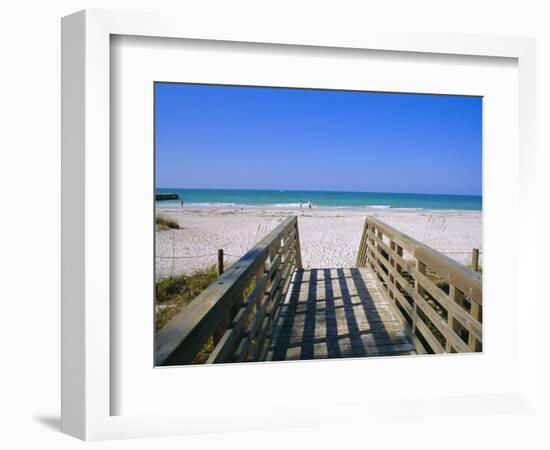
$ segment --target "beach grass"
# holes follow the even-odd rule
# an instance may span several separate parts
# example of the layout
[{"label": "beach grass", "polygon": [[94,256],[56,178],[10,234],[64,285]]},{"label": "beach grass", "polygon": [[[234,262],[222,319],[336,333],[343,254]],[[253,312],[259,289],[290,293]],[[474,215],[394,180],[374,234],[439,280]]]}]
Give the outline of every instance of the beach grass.
[{"label": "beach grass", "polygon": [[157,215],[156,218],[155,222],[158,230],[179,229],[180,227],[177,221],[174,220],[170,218],[161,215]]},{"label": "beach grass", "polygon": [[162,328],[217,278],[217,273],[216,266],[214,265],[205,269],[196,271],[189,275],[179,275],[161,279],[156,282],[155,291],[156,295],[155,299],[156,303],[155,326],[156,332]]},{"label": "beach grass", "polygon": [[[157,332],[165,326],[180,312],[188,305],[205,289],[218,277],[216,265],[212,265],[205,269],[196,271],[189,275],[179,275],[157,280],[156,285],[155,331]],[[214,344],[213,337],[210,337],[203,347],[197,354],[191,364],[204,364],[214,349]],[[250,295],[256,286],[256,280],[251,280],[250,284],[243,292],[243,301]],[[247,328],[255,314],[257,307],[255,306],[245,322]],[[255,341],[251,342],[252,348],[255,348]]]},{"label": "beach grass", "polygon": [[[179,275],[157,280],[156,285],[155,331],[157,332],[166,325],[179,313],[187,306],[205,289],[218,277],[216,265],[212,265],[204,269],[196,271],[189,275]],[[214,349],[213,337],[210,337],[203,347],[197,354],[191,364],[204,364]]]}]

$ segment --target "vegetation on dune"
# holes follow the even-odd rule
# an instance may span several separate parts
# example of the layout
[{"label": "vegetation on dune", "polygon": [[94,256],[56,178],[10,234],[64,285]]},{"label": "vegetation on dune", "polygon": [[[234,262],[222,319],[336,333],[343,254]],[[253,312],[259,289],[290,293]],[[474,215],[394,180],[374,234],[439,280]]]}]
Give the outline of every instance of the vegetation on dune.
[{"label": "vegetation on dune", "polygon": [[[205,269],[197,271],[189,275],[179,275],[157,280],[156,285],[155,331],[157,332],[166,325],[179,313],[187,306],[205,289],[218,278],[216,265],[213,265]],[[210,337],[202,348],[197,354],[192,362],[194,364],[204,364],[214,349],[214,342],[213,337]],[[256,286],[256,280],[253,279],[243,293],[243,300],[247,298],[253,291]],[[251,321],[255,314],[257,307],[256,305],[245,322],[245,327],[249,326]],[[255,341],[251,341],[252,349],[255,345]]]},{"label": "vegetation on dune", "polygon": [[184,308],[218,277],[215,265],[205,269],[197,271],[189,275],[180,275],[158,280],[155,287],[156,295],[156,303],[155,326],[156,332],[164,326]]},{"label": "vegetation on dune", "polygon": [[[158,280],[155,287],[156,292],[155,325],[155,331],[157,332],[167,324],[188,305],[205,289],[218,277],[217,273],[216,266],[212,266],[205,269],[197,271],[189,275],[180,275]],[[205,363],[214,348],[213,339],[210,338],[192,362],[195,364],[200,364]]]},{"label": "vegetation on dune", "polygon": [[173,219],[161,215],[157,215],[159,216],[156,216],[156,221],[157,229],[159,230],[178,229],[180,228],[178,222]]}]

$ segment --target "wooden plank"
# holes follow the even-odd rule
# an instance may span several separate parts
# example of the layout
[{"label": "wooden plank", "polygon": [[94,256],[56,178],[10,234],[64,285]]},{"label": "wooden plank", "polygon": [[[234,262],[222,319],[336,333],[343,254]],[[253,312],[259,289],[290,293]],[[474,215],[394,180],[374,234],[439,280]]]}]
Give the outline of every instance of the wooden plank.
[{"label": "wooden plank", "polygon": [[[448,313],[452,314],[458,322],[478,339],[481,340],[482,336],[482,324],[476,320],[459,304],[455,301],[451,300],[451,296],[446,294],[440,289],[423,274],[413,270],[412,276],[417,278],[421,284],[425,287],[426,291],[448,311]],[[451,284],[449,287],[457,290],[455,286]],[[474,301],[471,305],[476,305],[479,307]]]},{"label": "wooden plank", "polygon": [[[390,283],[389,278],[380,268],[380,264],[377,259],[373,258],[375,265],[376,269],[380,275],[386,283],[391,290],[392,288],[394,295],[394,299],[398,300],[402,308],[412,317],[413,310],[412,306],[408,303],[403,295],[399,290],[396,285]],[[380,292],[384,291],[381,288]]]},{"label": "wooden plank", "polygon": [[[421,308],[422,312],[428,317],[433,324],[443,336],[449,336],[452,346],[458,350],[468,352],[467,348],[461,338],[453,330],[449,328],[447,324],[444,320],[427,302],[416,290],[411,287],[409,283],[404,280],[401,275],[396,272],[394,272],[395,277],[400,281],[401,286],[413,300],[415,305]],[[375,247],[371,247],[371,251],[378,259],[378,261],[387,262]],[[385,267],[389,270],[394,270],[389,264]]]},{"label": "wooden plank", "polygon": [[[425,354],[426,350],[421,342],[418,338],[415,333],[420,332],[426,341],[435,352],[443,353],[444,349],[439,342],[432,334],[422,320],[418,320],[415,325],[415,329],[409,326],[402,314],[398,309],[397,313],[403,318],[403,322],[411,336],[411,340],[415,346],[416,351],[420,354]],[[387,284],[393,290],[394,298],[398,300],[400,304],[407,312],[412,317],[413,309],[409,303],[408,303],[403,295],[394,284]],[[383,272],[381,273],[387,283],[389,283],[389,277]]]},{"label": "wooden plank", "polygon": [[366,218],[378,232],[382,232],[391,240],[395,241],[428,267],[444,277],[447,281],[452,283],[469,296],[475,302],[482,305],[482,282],[480,274],[476,273],[430,247],[406,235],[376,219],[370,218]]},{"label": "wooden plank", "polygon": [[269,265],[267,270],[269,277],[272,277],[274,273],[279,267],[281,263],[283,255],[281,251],[278,251],[275,256],[272,260],[271,264]]},{"label": "wooden plank", "polygon": [[[260,356],[265,346],[266,340],[268,335],[272,330],[272,318],[270,312],[268,310],[261,327],[257,335],[256,346],[256,350],[254,356],[255,361],[261,360]],[[279,289],[276,295],[276,297],[271,304],[272,305],[278,304],[282,295],[282,291],[283,290]]]},{"label": "wooden plank", "polygon": [[435,337],[431,331],[428,327],[423,321],[419,319],[416,323],[416,331],[420,333],[425,340],[435,353],[445,353],[445,348],[441,344]]},{"label": "wooden plank", "polygon": [[[379,291],[376,279],[369,269],[341,269],[329,271],[313,269],[305,272],[301,278],[307,287],[306,291],[307,299],[299,296],[300,286],[295,287],[285,303],[285,309],[281,308],[281,313],[272,337],[271,346],[261,348],[260,355],[268,359],[302,359],[336,357],[353,357],[412,352],[414,348],[408,334],[403,331],[404,327],[398,316],[386,301],[382,312],[372,305],[375,301],[379,306],[384,299]],[[337,308],[335,299],[342,295],[341,307]],[[352,307],[352,294],[355,300]],[[385,352],[380,351],[383,345]],[[298,309],[301,304],[303,308]]]},{"label": "wooden plank", "polygon": [[474,272],[478,272],[479,268],[479,249],[477,248],[473,248],[472,251],[471,263],[471,267]]},{"label": "wooden plank", "polygon": [[291,276],[287,277],[284,288],[281,293],[281,297],[274,309],[270,315],[270,319],[272,323],[265,342],[263,346],[264,348],[260,355],[258,359],[261,361],[266,359],[270,347],[270,343],[274,340],[277,334],[278,336],[277,326],[282,315],[284,301],[287,299],[288,291],[291,282],[296,283],[297,277],[297,272],[300,268],[293,267],[292,274]]},{"label": "wooden plank", "polygon": [[[239,302],[237,298],[233,303],[233,306],[227,311],[224,314],[223,321],[222,319],[214,330],[212,335],[213,341],[214,346],[216,346],[225,333],[231,322],[233,317],[237,314],[239,310],[247,299],[243,299],[242,297],[244,294],[242,292],[241,297],[242,302]],[[253,284],[256,285],[260,281],[262,277],[267,278],[265,274],[265,265],[260,267],[257,273],[253,275],[247,285],[242,289],[245,291],[250,288]]]},{"label": "wooden plank", "polygon": [[[460,322],[463,327],[473,334],[475,338],[481,341],[482,337],[482,324],[474,318],[458,304],[454,301],[431,281],[427,277],[424,273],[413,267],[409,267],[409,271],[415,280],[419,282],[422,287],[451,314]],[[403,258],[395,253],[392,255],[402,266],[407,264]],[[391,251],[384,243],[376,242],[387,252]],[[375,239],[379,238],[373,237]]]},{"label": "wooden plank", "polygon": [[[261,349],[266,334],[268,330],[267,328],[261,337],[259,333],[268,313],[271,309],[271,305],[275,302],[279,301],[282,292],[281,290],[284,285],[285,279],[290,278],[293,270],[294,252],[289,257],[285,258],[285,262],[280,267],[265,294],[265,298],[260,304],[246,332],[246,336],[239,346],[235,356],[235,361],[244,361],[248,356],[250,349],[250,345],[254,342],[257,349]],[[268,318],[266,328],[270,322]],[[259,355],[259,351],[254,353]]]},{"label": "wooden plank", "polygon": [[217,272],[218,276],[222,275],[224,271],[224,256],[223,249],[218,249],[217,258]]},{"label": "wooden plank", "polygon": [[292,279],[292,275],[296,269],[294,258],[289,265],[288,269],[288,273],[283,276],[275,295],[270,304],[264,324],[258,335],[257,342],[257,350],[255,356],[255,360],[261,360],[261,356],[262,350],[265,346],[265,342],[268,335],[272,335],[273,331],[273,327],[276,322],[274,320],[276,313],[276,311],[280,309],[282,303],[286,297],[288,288]]},{"label": "wooden plank", "polygon": [[415,256],[422,261],[432,270],[443,277],[448,283],[454,285],[466,294],[474,302],[482,305],[482,287],[481,276],[444,255],[437,255],[434,250],[427,247],[423,247],[415,250]]},{"label": "wooden plank", "polygon": [[365,266],[365,262],[364,257],[366,250],[366,238],[367,234],[368,222],[365,220],[360,241],[360,245],[357,257],[356,264],[357,267],[363,267]]},{"label": "wooden plank", "polygon": [[287,233],[289,229],[296,226],[297,220],[295,216],[288,218],[278,226],[241,258],[185,308],[165,327],[159,331],[155,337],[155,365],[189,364],[202,347],[232,309],[236,302],[242,302],[242,293],[251,278],[265,263],[268,253],[268,247],[283,234]]},{"label": "wooden plank", "polygon": [[229,362],[230,358],[239,339],[243,331],[246,320],[252,311],[264,294],[268,279],[268,275],[266,273],[257,283],[255,287],[248,297],[243,306],[238,312],[229,328],[222,337],[207,361],[207,363],[212,363]]},{"label": "wooden plank", "polygon": [[301,247],[299,233],[298,218],[295,225],[296,229],[295,245],[296,247],[296,265],[298,269],[301,269],[303,266],[302,262]]},{"label": "wooden plank", "polygon": [[[416,353],[421,354],[426,354],[427,352],[423,344],[419,339],[412,331],[411,327],[406,320],[402,312],[391,302],[389,302],[390,305],[394,310],[396,314],[399,318],[404,331],[408,334],[415,348]],[[391,285],[391,289],[395,289],[394,294],[396,299],[397,298],[403,308],[406,304],[406,311],[410,314],[412,308],[405,299],[402,294],[398,291],[396,286]],[[377,285],[381,286],[381,282],[377,279],[376,280]]]},{"label": "wooden plank", "polygon": [[[454,315],[451,309],[448,310],[447,324],[450,329],[454,329]],[[452,300],[454,302],[456,301],[458,290],[452,285],[448,288],[450,288],[450,292],[449,296]],[[446,346],[445,351],[448,353],[452,353],[454,349],[451,344],[450,339],[447,338]]]},{"label": "wooden plank", "polygon": [[[469,331],[468,347],[472,352],[476,352],[481,351],[482,341],[479,337],[474,335],[473,333]],[[475,303],[471,303],[471,314],[479,320],[481,320],[481,306]]]},{"label": "wooden plank", "polygon": [[[418,310],[418,302],[415,301],[413,305],[412,322],[412,326],[413,334],[416,330],[416,324],[419,320],[418,313],[417,308]],[[422,261],[416,260],[416,270],[423,275],[426,271],[426,267]],[[424,290],[418,280],[415,280],[415,289],[417,294],[422,298],[424,294]]]}]

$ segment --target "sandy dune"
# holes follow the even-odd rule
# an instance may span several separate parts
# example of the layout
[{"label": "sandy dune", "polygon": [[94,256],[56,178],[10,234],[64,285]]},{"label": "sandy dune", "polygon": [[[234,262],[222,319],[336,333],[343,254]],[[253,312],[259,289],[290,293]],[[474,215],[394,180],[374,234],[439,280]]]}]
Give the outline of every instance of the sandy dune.
[{"label": "sandy dune", "polygon": [[216,250],[223,247],[227,264],[233,263],[288,215],[298,215],[303,262],[305,268],[335,267],[354,267],[355,260],[365,216],[375,217],[384,222],[462,263],[469,262],[471,248],[482,248],[482,215],[480,211],[439,211],[390,209],[380,210],[322,208],[304,209],[256,207],[238,208],[198,207],[186,207],[179,209],[159,208],[160,213],[176,220],[182,228],[178,230],[156,231],[156,277],[165,277],[173,274],[188,273],[216,263]]}]

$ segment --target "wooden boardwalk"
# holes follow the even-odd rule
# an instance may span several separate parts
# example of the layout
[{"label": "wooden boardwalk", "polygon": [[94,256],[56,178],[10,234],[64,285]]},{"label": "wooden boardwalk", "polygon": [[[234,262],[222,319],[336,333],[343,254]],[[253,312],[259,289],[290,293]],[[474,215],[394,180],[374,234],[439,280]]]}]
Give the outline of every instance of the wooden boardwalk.
[{"label": "wooden boardwalk", "polygon": [[[429,247],[373,218],[366,217],[354,268],[323,268],[303,269],[297,216],[287,218],[222,274],[155,336],[155,361],[157,365],[213,364],[232,362],[248,362],[424,354],[482,352],[483,297],[481,275],[461,265]],[[205,354],[204,349],[214,346]]]},{"label": "wooden boardwalk", "polygon": [[274,328],[272,344],[266,359],[273,361],[375,356],[415,355],[414,347],[401,322],[386,297],[379,291],[373,272],[366,268],[326,268],[322,269],[296,270],[279,319]]}]

